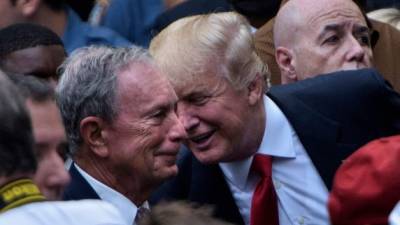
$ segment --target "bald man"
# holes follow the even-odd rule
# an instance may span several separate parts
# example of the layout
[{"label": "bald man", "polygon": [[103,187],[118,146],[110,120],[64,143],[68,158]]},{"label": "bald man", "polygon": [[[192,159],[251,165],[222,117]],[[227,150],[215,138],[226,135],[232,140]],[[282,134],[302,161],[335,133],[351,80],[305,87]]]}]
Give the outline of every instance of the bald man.
[{"label": "bald man", "polygon": [[283,84],[291,83],[321,74],[342,70],[348,70],[372,67],[372,51],[370,41],[370,32],[365,19],[358,6],[352,0],[291,0],[282,7],[275,18],[274,33],[275,57],[281,73],[281,79]]}]

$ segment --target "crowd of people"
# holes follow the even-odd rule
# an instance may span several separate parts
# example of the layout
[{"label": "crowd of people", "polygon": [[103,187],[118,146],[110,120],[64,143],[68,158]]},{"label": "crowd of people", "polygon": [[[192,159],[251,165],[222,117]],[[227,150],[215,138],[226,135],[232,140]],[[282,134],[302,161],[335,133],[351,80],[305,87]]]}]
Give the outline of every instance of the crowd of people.
[{"label": "crowd of people", "polygon": [[95,225],[312,225],[400,225],[400,175],[397,162],[400,158],[400,59],[399,1],[378,1],[394,12],[389,19],[382,19],[378,12],[371,12],[375,1],[359,0],[141,0],[110,0],[84,1],[92,6],[91,12],[76,11],[77,4],[69,0],[3,0],[0,6],[0,91],[0,225],[82,224]]}]

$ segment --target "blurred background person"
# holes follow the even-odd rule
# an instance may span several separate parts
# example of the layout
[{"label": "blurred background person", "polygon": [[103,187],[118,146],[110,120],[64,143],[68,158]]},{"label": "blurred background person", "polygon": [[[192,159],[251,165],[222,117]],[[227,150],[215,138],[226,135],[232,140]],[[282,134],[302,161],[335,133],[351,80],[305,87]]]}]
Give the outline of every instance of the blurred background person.
[{"label": "blurred background person", "polygon": [[[60,162],[58,154],[53,152],[53,148],[45,149],[47,148],[34,149],[35,143],[30,120],[29,115],[25,108],[24,101],[17,88],[7,79],[6,75],[0,72],[0,117],[0,194],[2,198],[2,203],[0,206],[0,225],[47,225],[56,224],[60,225],[87,224],[99,225],[101,224],[126,225],[122,220],[121,216],[115,208],[107,203],[93,200],[89,200],[74,202],[45,201],[47,195],[52,198],[54,193],[48,192],[44,189],[38,187],[34,181],[42,182],[36,176],[45,176],[36,173],[54,173],[48,170],[63,170],[67,176],[61,162],[58,167],[47,167],[52,163],[44,161]],[[37,163],[36,156],[42,159]],[[36,126],[36,132],[42,132]],[[57,176],[63,176],[61,172]],[[47,90],[52,90],[49,86]],[[49,175],[49,180],[53,177]]]},{"label": "blurred background person", "polygon": [[398,135],[372,141],[361,148],[346,159],[336,173],[333,184],[328,203],[330,218],[332,225],[387,225],[389,222],[389,215],[396,205],[400,200],[400,170],[399,166],[400,152],[400,136]]},{"label": "blurred background person", "polygon": [[66,53],[61,39],[53,32],[47,28],[39,25],[28,23],[23,23],[19,24],[14,24],[0,30],[0,69],[10,74],[18,74],[31,75],[48,81],[54,88],[60,78],[57,74],[57,69],[62,63],[66,57]]},{"label": "blurred background person", "polygon": [[91,12],[90,23],[95,26],[101,25],[109,28],[115,31],[133,43],[140,46],[147,47],[152,37],[151,30],[153,28],[156,18],[165,10],[165,6],[163,0],[102,0],[97,2]]},{"label": "blurred background person", "polygon": [[101,27],[93,27],[82,21],[80,17],[66,4],[65,0],[3,0],[0,4],[0,12],[3,16],[0,20],[0,29],[12,24],[24,22],[36,23],[44,26],[50,29],[62,39],[65,48],[68,53],[72,52],[74,49],[85,46],[95,44],[101,44],[117,46],[129,46],[130,42],[113,31],[107,28]]},{"label": "blurred background person", "polygon": [[64,162],[67,157],[67,148],[68,146],[64,126],[62,122],[61,115],[55,101],[55,93],[53,88],[46,82],[35,77],[16,74],[9,76],[17,86],[19,91],[25,99],[25,103],[31,118],[34,141],[34,149],[38,165],[36,173],[33,180],[47,200],[60,200],[65,187],[70,181],[70,177],[64,166]]}]

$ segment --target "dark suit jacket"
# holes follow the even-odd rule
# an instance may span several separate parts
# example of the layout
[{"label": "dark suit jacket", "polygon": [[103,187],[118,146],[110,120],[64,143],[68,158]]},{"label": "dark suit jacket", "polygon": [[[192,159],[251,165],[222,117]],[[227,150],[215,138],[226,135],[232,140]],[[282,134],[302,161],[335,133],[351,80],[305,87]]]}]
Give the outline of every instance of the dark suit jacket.
[{"label": "dark suit jacket", "polygon": [[64,191],[63,196],[63,200],[72,200],[91,199],[100,199],[100,198],[93,188],[90,185],[78,171],[74,165],[73,163],[69,171],[71,178],[71,182],[69,183]]},{"label": "dark suit jacket", "polygon": [[[278,106],[283,112],[293,127],[325,184],[330,190],[335,171],[346,157],[364,144],[374,139],[400,133],[400,95],[393,91],[376,71],[370,70],[365,70],[341,72],[321,76],[287,85],[273,87],[268,95]],[[193,157],[191,153],[187,152],[179,163],[179,175],[163,185],[153,197],[151,204],[162,199],[185,199],[203,204],[210,204],[215,205],[217,217],[238,224],[244,224],[228,186],[218,165],[203,165]]]}]

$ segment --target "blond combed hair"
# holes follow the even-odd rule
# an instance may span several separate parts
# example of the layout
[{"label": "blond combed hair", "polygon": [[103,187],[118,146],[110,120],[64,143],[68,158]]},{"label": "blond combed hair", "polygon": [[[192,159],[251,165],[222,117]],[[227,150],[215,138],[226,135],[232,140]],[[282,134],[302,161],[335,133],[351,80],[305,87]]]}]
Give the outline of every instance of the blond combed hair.
[{"label": "blond combed hair", "polygon": [[246,87],[259,76],[267,84],[265,90],[269,85],[269,73],[267,67],[256,54],[250,25],[244,17],[234,12],[229,12],[225,13],[214,13],[206,15],[200,15],[183,18],[173,23],[166,28],[153,39],[150,45],[150,54],[153,56],[163,72],[166,73],[174,85],[183,85],[196,79],[198,75],[213,71],[225,77],[235,88],[240,89]]}]

